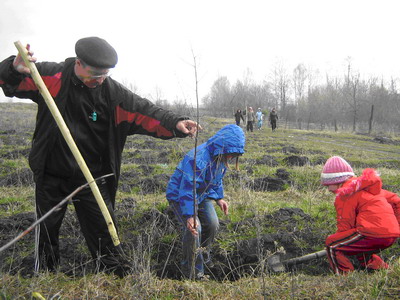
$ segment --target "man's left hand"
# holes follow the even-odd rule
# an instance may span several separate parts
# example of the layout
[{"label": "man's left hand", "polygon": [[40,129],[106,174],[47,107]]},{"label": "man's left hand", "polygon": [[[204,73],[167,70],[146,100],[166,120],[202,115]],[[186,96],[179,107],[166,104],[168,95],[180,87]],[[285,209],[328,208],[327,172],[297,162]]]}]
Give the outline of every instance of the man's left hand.
[{"label": "man's left hand", "polygon": [[189,135],[190,137],[194,137],[197,131],[197,127],[200,131],[203,128],[194,121],[190,120],[182,120],[177,123],[176,128],[178,130],[185,134]]}]

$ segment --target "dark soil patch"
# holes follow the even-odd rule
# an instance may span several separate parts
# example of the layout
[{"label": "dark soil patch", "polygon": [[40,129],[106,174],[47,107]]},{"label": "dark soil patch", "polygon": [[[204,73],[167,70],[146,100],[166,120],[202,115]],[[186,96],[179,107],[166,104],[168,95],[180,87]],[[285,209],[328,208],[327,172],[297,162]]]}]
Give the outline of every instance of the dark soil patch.
[{"label": "dark soil patch", "polygon": [[328,158],[322,157],[318,157],[317,159],[316,157],[312,163],[312,165],[324,165],[326,162]]},{"label": "dark soil patch", "polygon": [[396,141],[387,137],[376,137],[372,140],[375,142],[382,144],[383,144],[400,145],[400,141]]},{"label": "dark soil patch", "polygon": [[240,171],[238,172],[231,170],[232,171],[228,172],[224,179],[224,184],[228,184],[227,185],[231,184],[235,186],[248,186],[251,181],[251,177],[250,179],[245,173]]},{"label": "dark soil patch", "polygon": [[[87,253],[83,253],[81,249],[84,249],[85,242],[79,230],[79,225],[76,216],[68,210],[60,232],[60,251],[62,259],[62,263],[59,270],[68,274],[75,274],[79,276],[84,276],[85,271],[92,272],[94,267],[90,262],[91,258]],[[19,273],[25,277],[29,277],[33,276],[34,264],[34,242],[35,230],[32,230],[12,246],[0,254],[0,263],[2,272],[8,272],[13,275]],[[8,217],[0,220],[0,245],[3,246],[29,227],[34,222],[35,218],[34,213],[23,213]]]},{"label": "dark soil patch", "polygon": [[286,169],[280,168],[276,170],[276,176],[279,178],[283,180],[288,180],[290,176],[290,174]]},{"label": "dark soil patch", "polygon": [[285,168],[280,168],[276,170],[275,177],[269,176],[256,178],[253,180],[243,173],[239,172],[230,172],[226,177],[224,182],[227,184],[233,183],[236,186],[243,186],[256,191],[280,191],[285,190],[287,185],[293,183],[289,180],[290,174]]},{"label": "dark soil patch", "polygon": [[290,153],[297,154],[301,153],[301,150],[298,149],[293,146],[286,146],[282,148],[282,152],[286,154]]},{"label": "dark soil patch", "polygon": [[153,172],[154,168],[154,166],[150,165],[140,165],[138,169],[140,170],[143,175],[148,176]]},{"label": "dark soil patch", "polygon": [[155,193],[165,191],[169,180],[171,175],[163,174],[159,174],[148,177],[153,169],[153,167],[149,166],[143,166],[143,168],[147,170],[142,173],[146,173],[145,177],[141,173],[135,172],[124,172],[121,176],[121,183],[119,189],[124,192],[131,192],[131,190],[139,188],[141,192],[146,194],[149,193]]},{"label": "dark soil patch", "polygon": [[126,164],[134,163],[135,164],[152,164],[163,163],[161,164],[169,163],[169,159],[165,154],[165,152],[164,152],[157,155],[154,154],[159,152],[154,152],[154,150],[136,150],[131,152],[125,151],[123,153],[123,162]]},{"label": "dark soil patch", "polygon": [[325,133],[319,133],[311,132],[307,132],[303,134],[306,136],[318,137],[329,138],[333,138],[333,136],[329,134]]},{"label": "dark soil patch", "polygon": [[120,175],[120,181],[133,181],[139,179],[137,178],[141,176],[141,173],[135,170],[131,170],[128,172],[122,172]]},{"label": "dark soil patch", "polygon": [[17,133],[18,132],[14,129],[9,129],[11,130],[4,130],[0,131],[0,134],[3,135],[13,135]]},{"label": "dark soil patch", "polygon": [[2,177],[0,177],[0,186],[28,186],[34,184],[33,175],[33,174],[31,170],[27,168],[24,168],[20,170]]},{"label": "dark soil patch", "polygon": [[293,156],[295,155],[284,158],[283,161],[284,161],[286,165],[291,166],[303,166],[311,163],[308,157],[302,156]]},{"label": "dark soil patch", "polygon": [[[214,266],[208,269],[208,272],[213,279],[220,280],[236,280],[245,276],[259,275],[264,271],[271,271],[268,266],[261,263],[268,257],[277,252],[277,248],[285,250],[285,254],[282,255],[282,259],[286,259],[299,256],[310,253],[315,251],[314,245],[323,245],[326,234],[325,232],[313,227],[313,221],[311,217],[298,208],[285,208],[277,211],[270,215],[251,218],[233,224],[221,221],[220,231],[219,235],[222,241],[228,239],[231,246],[229,249],[222,248],[221,244],[217,243],[213,246],[212,253]],[[172,278],[180,278],[179,265],[179,257],[176,255],[180,253],[179,246],[174,245],[172,250],[170,245],[164,245],[166,253],[171,253],[170,258],[163,270],[163,275]],[[328,263],[324,260],[312,263],[318,265],[318,269],[311,271],[317,273],[324,273],[328,272]],[[297,269],[307,272],[307,264],[303,270],[300,265]],[[161,272],[156,273],[161,277]]]},{"label": "dark soil patch", "polygon": [[255,190],[256,191],[281,191],[285,189],[285,185],[287,181],[280,178],[276,178],[268,176],[266,176],[266,177],[253,179],[255,181],[251,184],[251,188]]},{"label": "dark soil patch", "polygon": [[17,159],[21,157],[28,157],[30,150],[30,148],[24,148],[26,149],[18,150],[14,150],[1,154],[0,153],[0,158],[7,159]]},{"label": "dark soil patch", "polygon": [[278,163],[273,156],[268,155],[264,155],[264,156],[256,161],[257,166],[258,165],[263,164],[268,166],[275,167],[279,165],[279,161]]},{"label": "dark soil patch", "polygon": [[13,134],[9,133],[5,135],[3,133],[2,135],[0,138],[0,139],[2,142],[2,144],[16,147],[25,146],[30,146],[31,142],[31,133],[25,133],[21,132],[23,133]]},{"label": "dark soil patch", "polygon": [[150,178],[146,178],[139,181],[138,185],[140,186],[143,193],[154,193],[162,191],[165,191],[169,180],[170,179],[170,175],[164,174],[159,174]]},{"label": "dark soil patch", "polygon": [[[321,249],[314,249],[315,245],[322,245],[327,232],[314,227],[312,218],[300,209],[296,208],[285,208],[277,211],[270,215],[260,216],[244,220],[237,223],[221,220],[219,236],[212,249],[214,266],[206,270],[214,280],[236,280],[244,276],[258,275],[269,268],[261,263],[280,248],[286,251],[282,258],[295,257]],[[125,199],[123,204],[117,208],[116,214],[119,225],[119,232],[123,239],[123,249],[130,259],[133,271],[139,269],[147,255],[151,256],[151,268],[158,276],[177,279],[182,277],[180,271],[181,247],[179,225],[169,207],[163,212],[153,209],[140,213],[134,199]],[[61,229],[60,239],[61,255],[61,271],[75,277],[80,277],[94,271],[94,265],[87,251],[75,214],[68,210]],[[19,273],[25,277],[33,276],[34,233],[32,231],[10,248],[0,254],[1,271],[13,274]],[[34,219],[33,213],[24,213],[0,220],[0,242],[2,246],[32,224]],[[323,260],[313,264],[319,267],[311,272],[320,273],[327,272],[327,263]],[[309,272],[306,264],[300,271]],[[220,244],[219,239],[224,242]]]}]

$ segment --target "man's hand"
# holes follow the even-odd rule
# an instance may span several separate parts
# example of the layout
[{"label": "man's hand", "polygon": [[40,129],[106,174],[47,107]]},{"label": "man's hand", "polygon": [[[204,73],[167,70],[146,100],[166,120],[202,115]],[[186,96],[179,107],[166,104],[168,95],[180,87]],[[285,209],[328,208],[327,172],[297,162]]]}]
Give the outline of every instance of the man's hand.
[{"label": "man's hand", "polygon": [[177,123],[176,128],[178,130],[185,134],[189,135],[190,137],[194,137],[196,133],[198,127],[199,130],[203,130],[201,129],[203,128],[194,121],[190,120],[182,120]]},{"label": "man's hand", "polygon": [[228,203],[225,200],[221,199],[217,201],[217,204],[221,209],[224,213],[226,215],[228,215],[228,211],[229,207]]},{"label": "man's hand", "polygon": [[[27,67],[20,54],[18,53],[13,62],[13,66],[16,71],[22,74],[30,74],[30,69]],[[30,51],[30,46],[31,45],[27,44],[26,48],[28,52],[28,57],[29,61],[34,62],[36,62],[36,58],[34,57],[33,56],[33,52]]]},{"label": "man's hand", "polygon": [[188,229],[192,234],[193,236],[197,236],[198,235],[197,228],[198,224],[196,224],[196,228],[194,222],[194,217],[191,217],[187,219],[187,221],[186,225]]}]

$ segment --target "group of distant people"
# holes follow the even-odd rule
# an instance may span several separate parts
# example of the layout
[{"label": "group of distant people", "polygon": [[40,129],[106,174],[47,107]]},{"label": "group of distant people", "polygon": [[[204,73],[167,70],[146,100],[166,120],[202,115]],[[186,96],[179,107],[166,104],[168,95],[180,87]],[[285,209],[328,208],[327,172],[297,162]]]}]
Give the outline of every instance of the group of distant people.
[{"label": "group of distant people", "polygon": [[[116,194],[121,165],[123,148],[128,135],[144,134],[163,139],[178,137],[194,136],[201,128],[199,124],[184,117],[158,107],[128,90],[109,76],[109,70],[117,64],[117,53],[105,40],[95,37],[80,39],[75,45],[76,57],[69,58],[61,63],[36,63],[37,67],[56,102],[94,178],[113,172],[113,176],[99,181],[99,189],[113,220]],[[224,214],[228,214],[229,203],[224,200],[223,179],[232,162],[238,171],[238,158],[245,153],[245,135],[239,124],[245,114],[247,118],[246,131],[253,131],[253,125],[257,120],[257,129],[261,129],[264,114],[259,108],[256,114],[250,106],[243,114],[239,109],[235,114],[236,124],[226,125],[204,143],[188,152],[178,165],[167,186],[166,197],[182,228],[182,272],[186,278],[202,279],[208,267],[212,266],[210,247],[218,231],[219,221],[213,203],[220,207]],[[360,177],[356,177],[350,165],[340,157],[331,157],[324,166],[320,182],[336,195],[335,206],[337,214],[337,232],[328,237],[325,244],[332,269],[339,274],[346,273],[355,269],[347,257],[355,256],[366,269],[388,268],[387,264],[377,255],[380,251],[394,244],[400,235],[400,198],[395,194],[382,189],[382,182],[375,170],[366,169]],[[85,183],[85,179],[53,119],[30,75],[30,71],[19,55],[11,56],[0,63],[0,86],[6,95],[32,99],[39,106],[32,148],[29,159],[36,185],[36,213],[38,218],[43,216],[78,187]],[[129,263],[114,245],[106,224],[94,196],[87,188],[78,192],[72,199],[83,234],[93,259],[98,263],[99,269],[122,277],[129,273]],[[37,231],[36,270],[46,269],[56,271],[60,264],[59,243],[59,230],[67,208],[67,203],[40,224]],[[276,129],[277,114],[274,107],[269,114],[272,131]],[[36,61],[28,44],[27,49],[29,58],[32,62]],[[194,193],[193,189],[195,176],[196,188]]]},{"label": "group of distant people", "polygon": [[[263,121],[265,116],[263,111],[259,107],[256,113],[253,109],[254,108],[250,107],[248,109],[243,111],[243,112],[239,109],[238,108],[234,115],[236,124],[236,125],[240,126],[241,120],[246,123],[246,131],[254,132],[254,124],[256,124],[256,126],[257,130],[261,130],[261,129],[263,125]],[[271,108],[273,109],[269,112],[269,122],[271,126],[272,131],[276,131],[277,125],[278,115],[275,108]],[[246,116],[247,120],[246,122],[244,116]]]}]

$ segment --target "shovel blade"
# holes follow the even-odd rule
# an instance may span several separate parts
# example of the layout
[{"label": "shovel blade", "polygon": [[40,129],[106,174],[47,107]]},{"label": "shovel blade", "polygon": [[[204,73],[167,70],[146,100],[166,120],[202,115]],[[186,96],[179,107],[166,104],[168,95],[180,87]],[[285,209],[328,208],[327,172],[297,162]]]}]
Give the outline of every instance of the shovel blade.
[{"label": "shovel blade", "polygon": [[279,255],[273,255],[267,259],[268,266],[272,271],[277,273],[281,272],[285,272],[286,270],[286,269],[283,263],[281,262],[280,257]]}]

